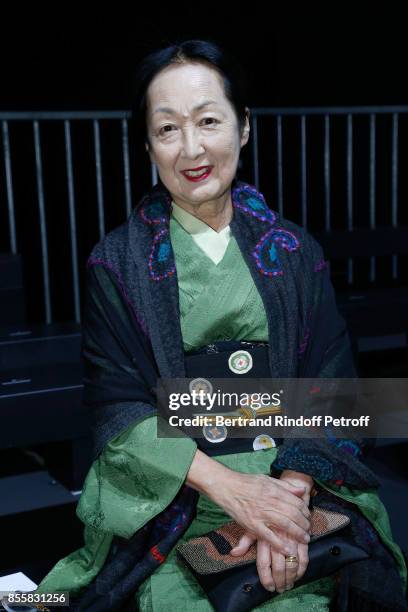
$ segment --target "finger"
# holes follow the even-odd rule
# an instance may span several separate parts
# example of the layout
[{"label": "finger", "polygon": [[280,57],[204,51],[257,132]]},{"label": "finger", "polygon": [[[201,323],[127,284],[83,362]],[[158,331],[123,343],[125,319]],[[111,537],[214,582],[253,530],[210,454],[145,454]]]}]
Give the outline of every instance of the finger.
[{"label": "finger", "polygon": [[303,498],[299,498],[290,494],[283,490],[282,492],[271,494],[270,498],[274,505],[278,504],[283,505],[286,507],[293,508],[304,515],[308,521],[311,515],[311,512],[307,504]]},{"label": "finger", "polygon": [[260,523],[257,528],[257,535],[258,539],[266,540],[272,548],[283,555],[291,554],[291,548],[289,544],[283,539],[274,533],[274,531],[262,523]]},{"label": "finger", "polygon": [[302,546],[295,543],[293,550],[291,554],[297,557],[297,563],[290,563],[285,557],[285,572],[286,576],[285,581],[286,591],[292,588],[296,579],[298,569],[299,565],[299,553],[298,555],[299,546]]},{"label": "finger", "polygon": [[306,491],[306,487],[302,485],[295,485],[294,483],[287,481],[283,479],[276,479],[276,484],[287,490],[293,494],[297,496],[302,496]]},{"label": "finger", "polygon": [[309,561],[308,549],[308,545],[298,544],[298,552],[299,564],[295,580],[299,580],[303,576],[306,571]]},{"label": "finger", "polygon": [[310,537],[306,530],[301,528],[291,520],[288,516],[283,513],[281,513],[277,510],[273,510],[265,513],[265,523],[287,534],[289,539],[293,539],[300,543],[307,543],[310,541]]},{"label": "finger", "polygon": [[[302,496],[297,496],[283,486],[277,485],[277,487],[266,488],[266,492],[267,498],[270,498],[272,505],[278,500],[283,503],[287,505],[293,506],[303,513],[308,519],[310,516],[310,511]],[[285,481],[278,481],[283,483]]]},{"label": "finger", "polygon": [[274,581],[272,577],[271,562],[271,550],[270,546],[266,541],[262,540],[258,540],[257,547],[257,551],[256,564],[259,577],[260,581],[264,588],[272,592],[275,590],[275,585]]},{"label": "finger", "polygon": [[309,532],[310,528],[310,518],[306,517],[304,513],[301,510],[294,506],[286,503],[281,500],[277,499],[274,504],[269,510],[275,510],[288,518],[306,532]]},{"label": "finger", "polygon": [[256,541],[256,537],[248,532],[244,532],[246,533],[241,536],[237,545],[231,549],[230,554],[238,556],[244,555],[248,550],[252,544]]},{"label": "finger", "polygon": [[[286,500],[289,505],[293,506],[298,509],[310,520],[311,512],[307,498],[306,492],[301,498],[292,495]],[[284,500],[283,496],[280,496],[279,499]]]},{"label": "finger", "polygon": [[281,593],[286,590],[286,579],[285,560],[285,556],[271,549],[272,567],[272,576],[277,592]]}]

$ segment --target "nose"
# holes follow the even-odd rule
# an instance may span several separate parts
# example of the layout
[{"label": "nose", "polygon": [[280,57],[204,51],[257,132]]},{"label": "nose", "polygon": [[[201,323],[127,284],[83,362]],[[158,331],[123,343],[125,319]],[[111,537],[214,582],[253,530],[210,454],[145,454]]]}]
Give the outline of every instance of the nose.
[{"label": "nose", "polygon": [[192,128],[193,129],[187,129],[183,131],[182,146],[182,156],[189,159],[194,159],[202,154],[205,150],[203,144],[201,140],[201,136],[196,129]]}]

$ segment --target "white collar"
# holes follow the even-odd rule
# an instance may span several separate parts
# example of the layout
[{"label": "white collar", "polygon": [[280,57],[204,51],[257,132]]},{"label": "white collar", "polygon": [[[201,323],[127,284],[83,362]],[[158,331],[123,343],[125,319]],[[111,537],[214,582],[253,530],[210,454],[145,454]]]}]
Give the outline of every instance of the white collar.
[{"label": "white collar", "polygon": [[212,261],[217,264],[222,260],[228,245],[231,235],[231,230],[229,225],[218,232],[202,221],[181,207],[172,200],[172,215],[187,232],[191,234],[193,239]]}]

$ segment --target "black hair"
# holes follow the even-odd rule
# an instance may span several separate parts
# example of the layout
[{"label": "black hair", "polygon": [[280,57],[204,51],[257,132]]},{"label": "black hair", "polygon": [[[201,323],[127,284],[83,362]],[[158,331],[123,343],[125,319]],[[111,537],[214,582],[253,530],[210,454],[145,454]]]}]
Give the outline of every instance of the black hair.
[{"label": "black hair", "polygon": [[149,143],[146,122],[146,94],[150,83],[158,72],[173,63],[182,63],[190,61],[203,63],[217,70],[223,79],[225,95],[234,108],[241,134],[247,115],[246,107],[247,93],[247,79],[244,71],[235,58],[215,41],[208,39],[206,40],[183,40],[156,50],[144,57],[137,67],[133,76],[132,95],[131,122],[135,138],[142,139],[143,143]]}]

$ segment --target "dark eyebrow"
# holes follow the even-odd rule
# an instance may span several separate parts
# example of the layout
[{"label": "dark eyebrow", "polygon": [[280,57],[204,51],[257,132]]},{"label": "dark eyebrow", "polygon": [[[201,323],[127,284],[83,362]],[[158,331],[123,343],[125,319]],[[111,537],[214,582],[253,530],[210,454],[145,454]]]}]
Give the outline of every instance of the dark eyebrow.
[{"label": "dark eyebrow", "polygon": [[[162,112],[168,114],[175,114],[175,112],[172,108],[168,107],[160,107],[154,110],[152,114],[153,116],[155,113]],[[211,100],[205,100],[205,101],[201,103],[193,108],[193,111],[197,111],[202,109],[204,107],[211,104],[217,104],[215,101]]]}]

